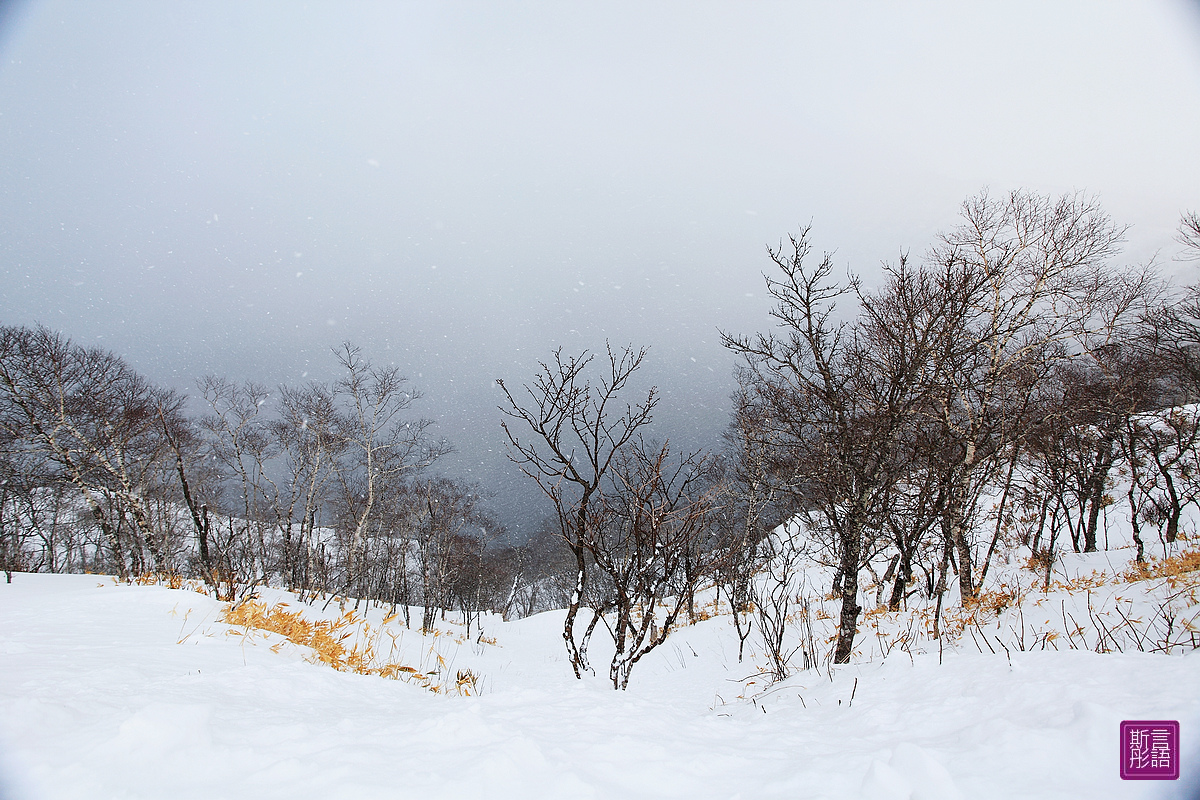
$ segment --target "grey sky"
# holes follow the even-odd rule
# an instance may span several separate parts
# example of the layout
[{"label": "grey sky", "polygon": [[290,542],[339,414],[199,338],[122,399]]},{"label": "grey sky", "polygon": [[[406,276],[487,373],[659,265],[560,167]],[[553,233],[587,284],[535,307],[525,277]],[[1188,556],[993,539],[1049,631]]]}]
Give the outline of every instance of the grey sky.
[{"label": "grey sky", "polygon": [[716,328],[748,332],[767,325],[761,287],[764,246],[811,220],[818,247],[836,248],[840,263],[869,275],[903,248],[920,254],[936,231],[953,224],[958,203],[981,188],[1095,192],[1116,220],[1130,224],[1128,259],[1159,258],[1188,281],[1171,238],[1181,210],[1200,207],[1200,16],[1185,2],[1089,2],[1071,3],[560,3],[175,3],[27,2],[0,12],[0,322],[46,324],[121,353],[152,378],[188,390],[205,371],[272,384],[333,376],[331,346],[348,337],[377,360],[397,362],[426,394],[421,408],[460,449],[445,471],[483,480],[510,524],[522,523],[530,494],[504,460],[493,379],[521,383],[558,344],[571,351],[630,341],[652,346],[649,374],[664,390],[661,433],[684,445],[713,444],[725,422],[732,361],[717,344]]}]

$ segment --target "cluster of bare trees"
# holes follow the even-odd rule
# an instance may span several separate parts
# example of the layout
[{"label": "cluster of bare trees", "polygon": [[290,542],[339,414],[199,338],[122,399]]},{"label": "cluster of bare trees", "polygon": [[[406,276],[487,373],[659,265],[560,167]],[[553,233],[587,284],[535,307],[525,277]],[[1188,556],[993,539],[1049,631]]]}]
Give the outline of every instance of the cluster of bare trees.
[{"label": "cluster of bare trees", "polygon": [[517,556],[495,545],[504,532],[482,509],[479,488],[428,472],[450,446],[430,434],[430,421],[408,416],[418,396],[394,367],[376,367],[349,343],[335,352],[343,377],[335,382],[269,390],[254,383],[237,384],[211,375],[199,383],[203,413],[190,418],[182,395],[156,387],[110,351],[81,347],[47,328],[0,327],[0,555],[5,569],[113,572],[123,577],[153,572],[201,576],[225,598],[236,599],[266,581],[308,593],[334,594],[384,602],[423,609],[420,625],[431,628],[437,610],[457,609],[467,617],[512,601],[508,575],[517,571]]},{"label": "cluster of bare trees", "polygon": [[[483,608],[522,615],[565,606],[563,640],[576,677],[592,671],[588,643],[602,629],[614,644],[608,678],[624,689],[635,664],[661,643],[683,614],[694,619],[697,589],[713,584],[729,603],[742,646],[756,626],[780,678],[799,650],[807,667],[819,659],[804,594],[814,587],[801,566],[814,561],[829,566],[841,604],[832,661],[849,661],[866,591],[895,610],[917,591],[941,605],[947,593],[971,603],[998,554],[1023,544],[1049,577],[1058,551],[1106,548],[1110,522],[1131,532],[1139,561],[1155,537],[1167,548],[1179,537],[1186,510],[1200,501],[1200,290],[1173,290],[1151,266],[1115,268],[1123,233],[1093,201],[1077,195],[1053,199],[1018,192],[968,199],[959,225],[941,236],[918,265],[903,255],[873,288],[853,276],[838,280],[830,255],[814,260],[807,229],[769,253],[777,271],[766,277],[776,328],[751,337],[723,335],[724,344],[742,357],[725,451],[681,453],[648,437],[659,394],[639,385],[645,349],[555,355],[518,391],[500,382],[510,458],[541,488],[553,513],[524,543],[500,547],[501,527],[482,511],[479,488],[430,473],[449,446],[409,412],[419,397],[393,367],[376,367],[349,343],[336,350],[341,380],[278,389],[208,377],[198,387],[203,413],[190,417],[183,396],[156,387],[107,350],[84,348],[45,328],[0,327],[0,561],[6,568],[197,574],[231,599],[268,580],[303,592],[389,602],[430,629],[439,610],[458,609],[469,623]],[[1188,215],[1179,240],[1200,258],[1200,216]]]},{"label": "cluster of bare trees", "polygon": [[[180,557],[175,542],[156,521],[156,513],[161,510],[155,490],[169,480],[168,446],[160,431],[177,425],[182,399],[154,386],[120,360],[102,350],[78,347],[47,329],[5,328],[0,329],[0,434],[3,438],[3,478],[0,520],[6,569],[25,565],[28,541],[37,541],[37,566],[52,569],[91,568],[112,563],[122,572],[172,569]],[[82,517],[98,534],[89,547],[75,534]]]},{"label": "cluster of bare trees", "polygon": [[[744,358],[730,438],[736,463],[731,489],[743,533],[743,557],[730,563],[724,582],[732,602],[756,603],[762,615],[796,600],[793,587],[772,600],[772,587],[791,587],[789,573],[755,585],[745,574],[762,567],[764,550],[777,559],[797,550],[834,568],[833,591],[842,597],[834,663],[851,658],[864,572],[893,609],[918,590],[941,601],[953,579],[963,602],[971,602],[998,549],[1023,542],[1049,570],[1057,549],[1096,550],[1107,517],[1118,512],[1112,490],[1122,475],[1128,488],[1124,513],[1142,557],[1145,531],[1157,530],[1165,544],[1174,541],[1183,509],[1197,502],[1197,411],[1196,349],[1200,344],[1196,293],[1173,293],[1150,267],[1114,268],[1122,233],[1093,201],[1074,195],[1055,200],[1016,191],[1003,199],[982,195],[964,203],[961,225],[943,235],[917,267],[906,257],[887,267],[882,285],[869,289],[856,277],[838,282],[829,254],[813,264],[807,229],[770,254],[778,271],[766,278],[777,328],[753,337],[725,336],[725,344]],[[771,533],[785,517],[800,523]]]},{"label": "cluster of bare trees", "polygon": [[[886,268],[882,285],[870,289],[854,276],[838,282],[830,255],[813,263],[807,229],[770,254],[778,271],[767,278],[777,329],[754,337],[723,336],[725,345],[743,357],[725,453],[678,455],[643,438],[658,399],[654,388],[638,395],[630,386],[645,357],[645,350],[608,351],[605,358],[559,353],[516,395],[502,381],[511,457],[542,489],[556,511],[554,529],[574,563],[562,637],[577,677],[590,670],[587,646],[599,625],[610,634],[615,652],[609,671],[614,687],[626,686],[633,663],[660,642],[703,582],[713,584],[729,603],[742,646],[756,623],[777,677],[785,677],[798,650],[809,667],[818,659],[805,593],[811,587],[801,565],[815,561],[833,568],[832,590],[842,600],[832,661],[849,661],[865,589],[895,610],[918,591],[942,604],[953,583],[961,602],[972,603],[997,554],[1024,544],[1049,574],[1057,552],[1068,543],[1077,551],[1096,551],[1113,514],[1130,529],[1142,560],[1145,530],[1156,530],[1165,547],[1176,539],[1183,510],[1200,501],[1200,419],[1192,403],[1200,390],[1200,294],[1171,290],[1152,267],[1114,268],[1123,234],[1095,202],[1079,195],[1053,199],[1017,191],[1000,199],[984,194],[964,203],[961,225],[943,235],[918,266],[905,257]],[[1200,218],[1187,217],[1181,240],[1200,252]],[[785,630],[799,620],[800,645],[789,645]],[[1122,509],[1112,493],[1127,486]]]}]

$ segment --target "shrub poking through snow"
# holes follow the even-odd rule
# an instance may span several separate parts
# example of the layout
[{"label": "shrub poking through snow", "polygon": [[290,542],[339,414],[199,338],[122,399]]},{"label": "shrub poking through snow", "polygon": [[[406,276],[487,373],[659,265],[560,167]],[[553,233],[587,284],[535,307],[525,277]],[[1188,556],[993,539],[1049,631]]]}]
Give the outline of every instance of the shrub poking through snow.
[{"label": "shrub poking through snow", "polygon": [[[1145,561],[1062,575],[1045,586],[1038,563],[1004,572],[1008,574],[964,604],[943,609],[939,633],[950,648],[962,644],[982,652],[1075,649],[1100,653],[1123,652],[1185,653],[1200,648],[1200,549],[1189,549],[1166,558],[1149,558]],[[911,604],[904,612],[891,612],[883,604],[863,614],[864,626],[872,635],[862,657],[887,656],[894,648],[910,654],[932,639],[934,610],[929,599]]]}]

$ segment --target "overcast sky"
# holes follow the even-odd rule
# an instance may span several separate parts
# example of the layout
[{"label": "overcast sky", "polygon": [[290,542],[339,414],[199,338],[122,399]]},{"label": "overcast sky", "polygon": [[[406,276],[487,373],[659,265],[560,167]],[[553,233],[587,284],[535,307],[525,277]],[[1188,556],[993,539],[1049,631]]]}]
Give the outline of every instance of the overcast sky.
[{"label": "overcast sky", "polygon": [[479,480],[498,494],[495,506],[512,527],[527,527],[542,513],[504,455],[494,379],[521,384],[558,345],[572,351],[630,342],[652,347],[646,373],[663,389],[659,434],[683,446],[715,445],[727,419],[732,360],[719,346],[717,329],[749,333],[768,324],[762,286],[766,246],[811,221],[817,247],[836,251],[839,265],[870,277],[903,249],[917,254],[954,221],[961,200],[984,189],[1095,193],[1117,221],[1130,224],[1126,260],[1157,258],[1183,281],[1197,280],[1171,239],[1182,210],[1200,208],[1200,12],[1186,2],[802,3],[166,3],[0,2],[0,323],[45,323],[86,344],[103,343],[157,381],[191,392],[205,372],[273,384],[334,377],[330,347],[350,338],[376,361],[397,363],[425,394],[420,408],[458,448],[443,470]]}]

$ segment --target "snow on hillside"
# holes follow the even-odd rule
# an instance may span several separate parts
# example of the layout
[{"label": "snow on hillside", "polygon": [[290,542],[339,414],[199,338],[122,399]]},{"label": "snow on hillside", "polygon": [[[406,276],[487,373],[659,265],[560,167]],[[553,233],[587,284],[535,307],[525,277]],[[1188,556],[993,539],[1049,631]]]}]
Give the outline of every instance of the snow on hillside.
[{"label": "snow on hillside", "polygon": [[[0,588],[0,763],[6,783],[0,797],[30,800],[69,798],[715,798],[1189,798],[1200,794],[1200,657],[1189,646],[1166,655],[1139,651],[1131,639],[1121,652],[1091,652],[1102,626],[1077,619],[1133,600],[1144,636],[1172,581],[1115,582],[1127,552],[1064,557],[1050,594],[1016,564],[998,572],[993,591],[1017,599],[1017,608],[998,601],[973,621],[945,622],[956,633],[940,655],[920,613],[890,616],[877,608],[864,622],[854,665],[811,669],[768,688],[754,651],[738,664],[737,641],[726,613],[681,629],[636,667],[629,691],[616,693],[604,677],[603,641],[592,647],[598,678],[573,680],[561,646],[561,611],[507,623],[485,617],[483,640],[475,641],[448,619],[437,638],[383,623],[380,608],[367,613],[384,659],[407,665],[406,681],[333,670],[282,637],[221,623],[222,603],[185,589],[118,584],[103,576],[20,574]],[[1177,782],[1122,782],[1118,775],[1118,725],[1122,719],[1179,719],[1183,729],[1182,779]],[[303,607],[282,592],[266,591],[264,603],[286,602],[312,620],[322,618],[320,607]],[[477,677],[469,697],[455,690],[463,674]],[[1071,641],[1058,618],[1079,621]],[[333,603],[323,617],[338,620],[342,611]]]}]

